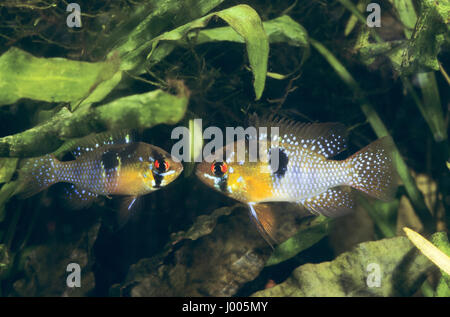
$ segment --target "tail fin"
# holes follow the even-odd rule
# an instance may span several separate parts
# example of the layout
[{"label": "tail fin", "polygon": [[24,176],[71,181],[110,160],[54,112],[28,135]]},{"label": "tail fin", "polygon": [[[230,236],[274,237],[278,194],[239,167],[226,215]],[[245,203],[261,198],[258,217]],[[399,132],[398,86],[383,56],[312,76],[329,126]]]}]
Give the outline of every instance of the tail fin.
[{"label": "tail fin", "polygon": [[375,141],[364,148],[347,159],[353,169],[353,176],[349,185],[356,189],[360,190],[376,198],[386,201],[392,199],[397,189],[397,175],[393,163],[393,140],[389,137],[384,137]]},{"label": "tail fin", "polygon": [[21,183],[20,193],[18,195],[21,199],[27,198],[37,193],[58,182],[58,173],[57,169],[59,162],[53,155],[44,155],[46,156],[25,159],[21,164],[19,171],[19,180]]}]

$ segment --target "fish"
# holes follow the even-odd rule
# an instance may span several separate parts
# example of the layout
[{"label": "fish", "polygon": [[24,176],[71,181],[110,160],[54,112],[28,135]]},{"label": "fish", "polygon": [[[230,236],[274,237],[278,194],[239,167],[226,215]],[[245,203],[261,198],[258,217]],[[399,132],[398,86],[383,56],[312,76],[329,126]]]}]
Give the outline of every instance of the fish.
[{"label": "fish", "polygon": [[[393,163],[393,140],[389,137],[380,138],[343,160],[332,159],[337,155],[347,149],[347,131],[345,125],[338,123],[300,123],[287,118],[272,116],[260,119],[255,115],[249,119],[254,127],[278,127],[278,134],[271,136],[263,133],[256,137],[259,151],[263,151],[264,160],[250,161],[248,146],[250,139],[243,139],[232,142],[205,158],[196,168],[196,175],[203,183],[227,196],[247,205],[250,217],[262,235],[271,246],[277,242],[274,236],[276,229],[276,216],[267,203],[286,202],[296,204],[313,215],[323,215],[329,217],[341,216],[353,211],[355,204],[355,190],[365,193],[380,200],[387,201],[392,199],[397,188],[397,175]],[[245,147],[245,157],[238,158],[237,151],[238,147]],[[274,167],[270,162],[276,152],[278,156],[278,166]]]},{"label": "fish", "polygon": [[47,154],[43,156],[25,159],[21,164],[18,174],[18,179],[21,184],[18,197],[22,199],[28,198],[57,183],[67,183],[66,190],[66,197],[74,209],[85,208],[98,198],[102,196],[110,198],[114,195],[121,196],[128,205],[127,209],[131,209],[135,201],[141,196],[155,191],[173,182],[183,170],[182,162],[173,159],[171,155],[161,148],[147,143],[132,141],[129,131],[120,131],[115,133],[109,132],[89,135],[85,137],[74,141],[70,141],[66,147],[70,149],[75,159],[68,161],[59,161],[54,154]]}]

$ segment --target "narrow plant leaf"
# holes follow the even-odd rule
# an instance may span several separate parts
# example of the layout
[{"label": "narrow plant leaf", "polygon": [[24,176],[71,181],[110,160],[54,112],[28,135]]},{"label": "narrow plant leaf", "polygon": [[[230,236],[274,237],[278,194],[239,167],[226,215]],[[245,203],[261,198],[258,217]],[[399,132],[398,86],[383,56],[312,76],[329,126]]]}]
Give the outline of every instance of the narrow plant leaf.
[{"label": "narrow plant leaf", "polygon": [[189,177],[193,172],[195,168],[195,165],[199,158],[201,159],[202,152],[203,146],[203,134],[202,128],[198,121],[194,119],[190,119],[188,124],[189,126],[189,130],[190,136],[189,134],[190,154],[190,162],[185,162],[184,175],[185,177]]},{"label": "narrow plant leaf", "polygon": [[18,159],[16,158],[0,158],[0,184],[2,183],[9,182],[16,168],[17,163]]},{"label": "narrow plant leaf", "polygon": [[[358,21],[364,25],[366,24],[365,10],[361,10],[359,6],[355,5],[352,1],[348,0],[339,0],[340,3],[347,9],[351,12],[352,12],[352,16],[356,18]],[[366,28],[366,29],[370,34],[374,38],[378,41],[377,42],[381,41],[381,39],[377,32],[372,28]]]},{"label": "narrow plant leaf", "polygon": [[436,143],[447,139],[447,130],[445,122],[445,118],[442,109],[439,93],[437,86],[436,79],[434,73],[430,72],[428,73],[421,73],[417,74],[417,78],[422,91],[423,96],[423,103],[420,104],[419,109],[421,112],[432,132]]},{"label": "narrow plant leaf", "polygon": [[[351,33],[355,26],[358,21],[358,17],[354,14],[356,13],[352,13],[347,23],[344,31],[344,35],[347,36]],[[364,11],[370,1],[368,0],[361,0],[357,2],[356,8],[359,12]]]},{"label": "narrow plant leaf", "polygon": [[188,33],[193,30],[205,27],[208,23],[210,19],[216,16],[228,23],[233,30],[242,37],[246,44],[247,52],[250,66],[252,70],[254,78],[254,87],[256,99],[260,98],[264,89],[267,70],[267,66],[269,50],[269,42],[260,18],[256,11],[248,5],[239,5],[217,12],[212,13],[202,18],[193,21],[161,35],[156,38],[152,41],[152,50],[148,57],[151,63],[152,56],[157,49],[159,42],[164,41],[179,41],[186,37]]},{"label": "narrow plant leaf", "polygon": [[417,15],[414,6],[413,2],[410,0],[389,0],[392,6],[396,9],[398,17],[404,26],[405,34],[408,38],[410,38],[417,21]]},{"label": "narrow plant leaf", "polygon": [[431,261],[438,266],[441,270],[450,275],[450,257],[440,250],[434,245],[418,233],[406,227],[403,228],[407,236],[416,247]]},{"label": "narrow plant leaf", "polygon": [[331,218],[327,218],[323,216],[320,216],[313,221],[306,229],[300,229],[295,235],[279,245],[275,249],[273,253],[266,263],[266,266],[272,266],[287,260],[293,257],[304,250],[312,246],[318,242],[328,234],[330,229],[330,224]]},{"label": "narrow plant leaf", "polygon": [[307,264],[300,266],[294,270],[290,277],[282,283],[270,288],[256,292],[252,296],[272,297],[323,296],[331,297],[352,296],[410,296],[415,293],[426,278],[426,274],[433,265],[419,252],[410,252],[415,249],[406,237],[395,237],[393,238],[361,243],[353,250],[340,255],[332,261],[315,264]]},{"label": "narrow plant leaf", "polygon": [[15,194],[16,190],[18,187],[18,182],[16,181],[10,181],[12,182],[5,183],[0,189],[0,221],[1,223],[4,219],[5,215],[5,205],[8,200]]},{"label": "narrow plant leaf", "polygon": [[[66,102],[74,104],[89,96],[91,92],[95,90],[100,83],[113,77],[117,70],[119,65],[118,59],[112,58],[104,62],[90,63],[70,60],[63,58],[39,58],[17,48],[11,48],[0,57],[0,106],[11,104],[22,98],[26,98],[49,102]],[[107,93],[103,92],[102,94],[96,95],[102,97]],[[99,99],[94,98],[93,101],[99,101]]]},{"label": "narrow plant leaf", "polygon": [[0,281],[6,277],[12,265],[12,260],[7,247],[3,244],[0,244]]},{"label": "narrow plant leaf", "polygon": [[396,222],[397,212],[399,204],[399,200],[395,200],[391,202],[384,202],[378,201],[374,203],[368,201],[366,197],[358,195],[358,201],[361,205],[368,213],[375,223],[384,238],[390,238],[396,236]]}]

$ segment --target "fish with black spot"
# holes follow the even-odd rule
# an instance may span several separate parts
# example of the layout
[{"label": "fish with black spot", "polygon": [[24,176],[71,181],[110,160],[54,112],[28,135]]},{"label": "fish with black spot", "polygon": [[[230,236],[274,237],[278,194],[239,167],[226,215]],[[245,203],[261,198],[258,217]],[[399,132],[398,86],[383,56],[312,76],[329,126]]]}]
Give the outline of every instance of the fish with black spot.
[{"label": "fish with black spot", "polygon": [[[347,132],[345,126],[339,123],[298,123],[286,118],[272,117],[259,118],[253,115],[250,120],[251,126],[257,127],[279,127],[278,136],[261,135],[257,136],[258,148],[266,152],[266,160],[249,161],[248,140],[239,140],[231,143],[219,150],[219,159],[215,152],[196,167],[196,174],[201,181],[210,187],[248,206],[250,216],[265,239],[271,245],[277,242],[274,236],[277,225],[276,216],[267,203],[280,202],[288,202],[300,205],[313,214],[320,214],[331,217],[343,215],[353,210],[355,202],[354,189],[361,191],[373,197],[383,200],[391,200],[397,188],[396,174],[393,164],[392,154],[393,142],[389,137],[380,138],[344,160],[331,159],[347,148]],[[245,159],[237,157],[238,147],[245,147]],[[277,169],[270,163],[273,153],[278,155]]]},{"label": "fish with black spot", "polygon": [[27,198],[39,192],[56,183],[68,183],[72,185],[67,188],[67,198],[75,208],[87,206],[100,196],[120,195],[125,197],[130,209],[134,202],[138,197],[155,191],[171,183],[179,176],[183,169],[182,164],[163,149],[153,145],[142,142],[135,142],[131,140],[129,132],[123,131],[115,134],[107,133],[93,134],[78,140],[69,142],[66,147],[71,148],[75,159],[70,161],[60,161],[52,154],[39,157],[24,159],[19,170],[19,180],[22,184],[18,196],[22,198]]}]

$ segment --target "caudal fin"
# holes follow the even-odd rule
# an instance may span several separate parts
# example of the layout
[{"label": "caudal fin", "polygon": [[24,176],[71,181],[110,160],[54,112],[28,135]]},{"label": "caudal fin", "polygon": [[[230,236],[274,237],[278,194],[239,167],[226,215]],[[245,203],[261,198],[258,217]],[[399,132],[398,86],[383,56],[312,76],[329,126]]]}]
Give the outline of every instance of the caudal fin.
[{"label": "caudal fin", "polygon": [[387,201],[393,198],[397,188],[397,175],[393,163],[392,152],[393,154],[393,140],[389,137],[383,137],[372,143],[350,157],[347,160],[351,165],[353,171],[352,175],[352,179],[349,185],[356,189],[363,191],[369,195],[382,200]]},{"label": "caudal fin", "polygon": [[33,158],[28,158],[23,161],[19,170],[19,180],[21,184],[20,192],[18,193],[18,197],[23,199],[32,196],[37,193],[58,182],[57,168],[59,161],[52,155],[45,155],[45,156]]}]

